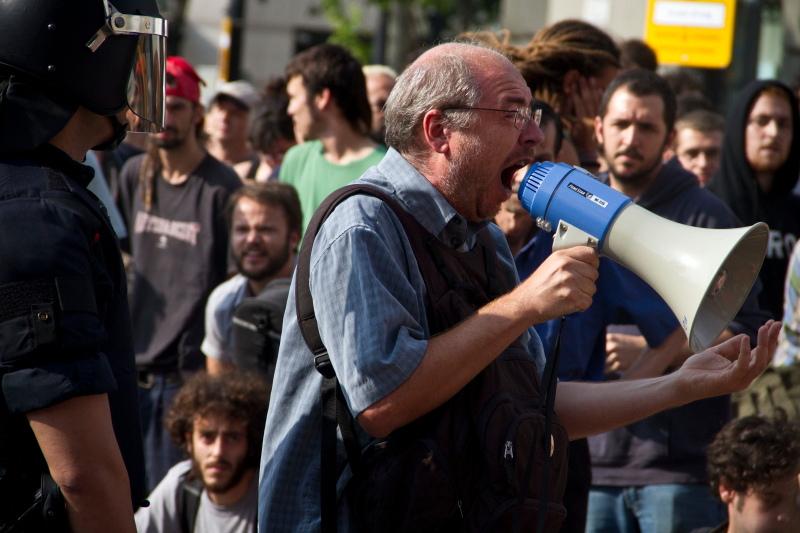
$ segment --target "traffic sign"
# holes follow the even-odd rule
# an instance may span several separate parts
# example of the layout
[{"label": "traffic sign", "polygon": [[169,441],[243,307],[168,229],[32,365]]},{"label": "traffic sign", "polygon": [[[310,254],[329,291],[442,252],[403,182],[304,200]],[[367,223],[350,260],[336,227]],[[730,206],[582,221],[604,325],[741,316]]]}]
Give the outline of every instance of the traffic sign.
[{"label": "traffic sign", "polygon": [[656,52],[659,63],[691,67],[712,68],[726,68],[731,61],[735,14],[735,0],[648,0],[645,40]]}]

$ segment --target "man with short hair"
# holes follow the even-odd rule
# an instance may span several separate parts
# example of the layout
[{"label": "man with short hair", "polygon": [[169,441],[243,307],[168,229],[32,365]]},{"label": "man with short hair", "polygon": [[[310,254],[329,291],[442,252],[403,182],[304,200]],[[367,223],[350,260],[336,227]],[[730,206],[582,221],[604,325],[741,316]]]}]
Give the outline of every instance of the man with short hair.
[{"label": "man with short hair", "polygon": [[677,120],[675,126],[675,137],[673,145],[673,150],[677,159],[684,168],[696,175],[701,186],[705,186],[719,168],[723,137],[725,129],[724,118],[716,113],[705,110],[697,110],[688,113]]},{"label": "man with short hair", "polygon": [[200,143],[203,108],[200,102],[200,78],[187,60],[172,55],[167,61],[166,124],[164,131],[152,137],[152,147],[148,152],[130,159],[121,172],[120,206],[130,234],[125,246],[133,258],[130,303],[139,386],[140,413],[144,436],[148,484],[151,488],[181,456],[163,429],[162,418],[181,382],[183,375],[203,368],[205,363],[200,347],[204,334],[203,312],[208,295],[227,275],[228,231],[225,218],[225,208],[228,196],[242,184],[232,169],[207,153]]},{"label": "man with short hair", "polygon": [[[516,407],[538,402],[544,354],[532,324],[585,309],[591,304],[598,260],[592,248],[578,247],[556,252],[530,277],[519,285],[509,248],[497,226],[487,223],[510,195],[514,173],[532,162],[534,147],[542,135],[531,115],[531,92],[515,67],[500,53],[473,44],[451,43],[433,47],[418,58],[400,77],[386,104],[388,154],[358,181],[381,190],[420,226],[414,230],[431,254],[445,264],[423,274],[405,225],[388,204],[376,197],[361,194],[348,197],[326,219],[310,249],[308,285],[319,336],[327,352],[310,352],[293,309],[287,312],[263,443],[259,493],[259,520],[261,531],[318,531],[338,520],[338,531],[350,532],[365,515],[345,511],[360,500],[360,510],[374,513],[378,506],[394,511],[397,521],[378,515],[382,531],[392,531],[414,522],[422,529],[448,531],[460,526],[501,519],[497,530],[508,530],[518,517],[524,530],[535,530],[535,501],[519,502],[519,492],[504,506],[481,507],[480,490],[495,491],[495,486],[473,486],[459,475],[465,468],[475,472],[487,461],[511,460],[519,450],[504,442],[509,434],[498,427],[486,456],[474,435],[477,426],[465,427],[468,457],[449,447],[443,459],[457,470],[442,470],[442,458],[428,448],[413,450],[417,483],[410,488],[393,477],[369,486],[388,491],[399,488],[398,500],[383,500],[368,491],[342,493],[352,470],[334,455],[332,463],[322,463],[323,423],[321,392],[323,378],[313,364],[327,355],[337,378],[344,407],[353,418],[357,448],[386,438],[402,447],[403,436],[433,422],[446,433],[447,421],[437,417],[470,397],[471,383],[481,383],[487,372],[501,372],[527,393]],[[563,475],[567,440],[631,422],[663,409],[744,387],[762,370],[777,343],[777,324],[761,327],[757,346],[751,353],[743,335],[697,355],[674,373],[647,380],[597,384],[559,383],[549,447],[541,440],[541,461],[548,448],[554,481]],[[552,489],[544,516],[554,528],[563,519],[559,489]],[[428,303],[427,276],[444,284]],[[499,476],[514,475],[533,483],[513,462]],[[510,482],[486,497],[498,497],[513,490]],[[457,423],[478,424],[475,411]],[[288,301],[295,301],[298,279],[294,279]],[[448,280],[445,275],[458,267],[461,276]],[[468,490],[468,501],[454,493],[461,488]],[[322,505],[332,504],[332,513],[323,516]],[[533,469],[536,486],[543,473]],[[424,512],[435,506],[435,516]]]},{"label": "man with short hair", "polygon": [[235,310],[245,297],[259,295],[273,282],[290,278],[295,264],[295,254],[300,237],[301,211],[297,194],[292,186],[277,182],[271,182],[266,184],[246,185],[231,195],[228,209],[230,224],[230,246],[238,273],[215,288],[208,299],[205,314],[205,336],[201,348],[206,357],[206,369],[212,375],[234,367],[232,355],[232,322]]},{"label": "man with short hair", "polygon": [[303,214],[303,231],[318,206],[332,191],[356,179],[368,168],[378,163],[385,153],[385,147],[374,142],[369,136],[371,125],[371,112],[361,65],[347,50],[337,45],[322,43],[296,55],[286,67],[287,90],[289,97],[288,114],[292,117],[296,139],[301,143],[287,151],[280,170],[279,180],[294,186],[299,193]]},{"label": "man with short hair", "polygon": [[[718,523],[721,511],[706,489],[705,448],[715,434],[730,418],[729,396],[718,396],[662,412],[633,424],[589,439],[593,467],[587,524],[588,532],[621,531],[634,529],[680,532]],[[738,223],[725,205],[711,193],[699,187],[696,178],[674,161],[663,163],[663,152],[673,141],[676,103],[673,92],[663,78],[649,71],[634,70],[622,74],[610,84],[602,99],[595,129],[600,149],[610,169],[606,177],[610,186],[632,198],[637,204],[664,218],[686,225],[710,228],[734,227]],[[604,359],[596,351],[608,350],[604,330],[609,324],[635,324],[645,335],[645,351],[623,375],[625,379],[666,374],[681,366],[689,352],[685,335],[672,312],[655,292],[627,269],[609,263],[611,274],[602,273],[598,293],[589,315],[577,317],[573,326],[589,341],[585,346],[595,363]],[[754,336],[762,317],[751,294],[750,299],[723,332],[718,342],[740,333]]]},{"label": "man with short hair", "polygon": [[397,73],[392,68],[385,65],[372,64],[374,65],[364,65],[363,70],[366,82],[367,94],[372,114],[371,136],[377,142],[383,144],[385,141],[385,121],[383,108],[397,77]]},{"label": "man with short hair", "polygon": [[237,372],[229,372],[219,376],[211,376],[201,373],[194,376],[181,388],[167,414],[165,423],[174,441],[190,457],[171,468],[149,496],[150,506],[139,509],[135,516],[138,533],[172,533],[181,531],[199,533],[254,533],[256,529],[258,452],[263,433],[263,424],[268,402],[268,385],[256,375]]},{"label": "man with short hair", "polygon": [[792,533],[800,530],[800,426],[797,421],[788,420],[785,413],[779,412],[774,417],[750,416],[732,421],[718,433],[708,448],[708,463],[709,479],[712,490],[727,508],[728,520],[723,524],[713,529],[711,533]]},{"label": "man with short hair", "polygon": [[211,155],[222,162],[232,166],[240,178],[253,180],[260,162],[259,157],[249,142],[250,126],[253,113],[257,111],[261,100],[261,95],[249,82],[242,80],[221,83],[217,88],[209,102],[204,125],[205,131],[208,136],[206,147]]}]

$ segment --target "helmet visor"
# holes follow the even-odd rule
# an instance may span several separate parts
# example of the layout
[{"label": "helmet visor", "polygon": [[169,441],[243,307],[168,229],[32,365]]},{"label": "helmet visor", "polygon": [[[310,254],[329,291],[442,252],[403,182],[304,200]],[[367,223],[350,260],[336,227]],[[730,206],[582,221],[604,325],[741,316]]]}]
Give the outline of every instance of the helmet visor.
[{"label": "helmet visor", "polygon": [[156,132],[163,130],[165,118],[165,80],[166,40],[164,36],[152,34],[140,34],[138,39],[134,61],[127,85],[127,103],[131,111],[137,116],[138,120],[129,121],[129,131]]}]

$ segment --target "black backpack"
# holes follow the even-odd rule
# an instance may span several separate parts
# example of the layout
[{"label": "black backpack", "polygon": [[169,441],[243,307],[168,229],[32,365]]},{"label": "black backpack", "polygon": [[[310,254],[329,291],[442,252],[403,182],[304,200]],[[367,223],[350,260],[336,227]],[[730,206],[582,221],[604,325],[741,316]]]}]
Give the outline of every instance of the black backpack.
[{"label": "black backpack", "polygon": [[296,304],[301,331],[315,359],[315,367],[324,377],[321,389],[323,412],[321,471],[322,532],[336,531],[337,497],[336,430],[340,429],[353,478],[346,489],[353,524],[361,533],[380,532],[525,531],[557,531],[567,512],[560,503],[566,483],[567,434],[552,413],[555,390],[555,358],[549,358],[543,378],[549,392],[541,395],[535,366],[518,340],[444,405],[361,450],[355,432],[355,422],[346,405],[316,323],[309,285],[311,247],[320,225],[340,202],[353,194],[366,194],[378,197],[391,207],[402,223],[411,244],[427,289],[427,313],[432,335],[454,326],[492,299],[511,288],[497,285],[497,259],[492,239],[487,230],[481,231],[476,249],[464,255],[444,247],[390,197],[378,189],[363,185],[350,185],[331,194],[315,214],[307,230],[299,257],[296,284]]},{"label": "black backpack", "polygon": [[290,278],[282,278],[271,281],[258,296],[245,298],[235,309],[232,324],[233,358],[235,365],[244,370],[253,370],[265,376],[270,384],[274,374],[282,328],[283,317],[288,297]]}]

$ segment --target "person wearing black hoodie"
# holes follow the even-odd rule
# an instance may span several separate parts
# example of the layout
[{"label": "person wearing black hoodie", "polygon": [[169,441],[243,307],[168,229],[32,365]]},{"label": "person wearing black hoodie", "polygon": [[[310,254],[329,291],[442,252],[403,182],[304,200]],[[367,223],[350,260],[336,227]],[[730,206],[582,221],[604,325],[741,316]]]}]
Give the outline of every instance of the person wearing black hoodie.
[{"label": "person wearing black hoodie", "polygon": [[800,173],[800,137],[797,133],[799,122],[797,98],[789,87],[776,80],[757,80],[750,83],[737,95],[727,120],[727,129],[723,144],[721,167],[707,186],[730,207],[743,225],[750,225],[760,221],[766,222],[771,227],[767,255],[759,276],[763,289],[759,297],[759,305],[775,319],[781,321],[784,282],[789,258],[800,233],[800,196],[793,192]]},{"label": "person wearing black hoodie", "polygon": [[[800,235],[800,196],[794,191],[800,171],[800,142],[797,97],[787,86],[775,80],[756,80],[747,85],[737,96],[728,118],[728,128],[723,145],[721,165],[708,187],[727,203],[745,225],[763,221],[770,226],[770,235],[767,255],[759,275],[764,288],[759,299],[760,306],[773,318],[781,320],[783,316],[784,283],[792,250]],[[795,399],[800,391],[800,364],[784,361],[777,361],[743,393],[734,396],[737,416],[756,414],[772,415],[778,406],[789,413],[796,413],[800,405]]]},{"label": "person wearing black hoodie", "polygon": [[[719,429],[731,418],[729,396],[699,401],[660,413],[634,424],[589,439],[593,469],[586,532],[642,530],[647,531],[686,531],[719,523],[724,512],[706,488],[705,448]],[[672,141],[676,107],[674,95],[665,80],[652,72],[637,70],[623,73],[609,86],[601,102],[600,115],[596,120],[596,133],[609,168],[606,178],[611,186],[631,197],[638,205],[675,222],[704,228],[723,228],[737,225],[734,214],[714,195],[700,187],[695,176],[682,168],[677,161],[662,162],[663,151]],[[663,315],[664,303],[645,283],[622,267],[618,267],[624,290],[604,291],[600,284],[592,306],[619,309],[614,315],[604,314],[601,326],[617,323],[651,327]],[[663,374],[680,365],[689,352],[685,335],[675,321],[665,341],[646,352],[624,375],[622,379]],[[763,318],[751,293],[748,301],[720,337],[746,332],[752,337]],[[585,325],[598,329],[590,338],[602,337],[605,331],[587,319]],[[669,326],[662,318],[661,329]]]}]

